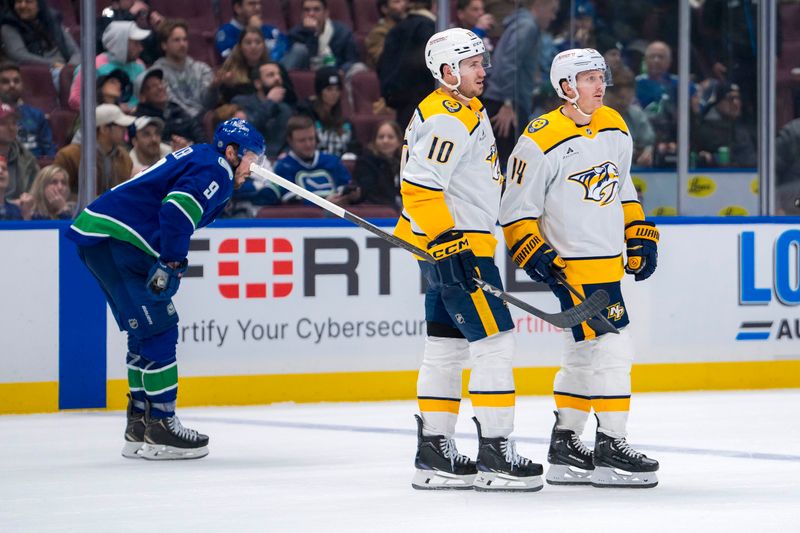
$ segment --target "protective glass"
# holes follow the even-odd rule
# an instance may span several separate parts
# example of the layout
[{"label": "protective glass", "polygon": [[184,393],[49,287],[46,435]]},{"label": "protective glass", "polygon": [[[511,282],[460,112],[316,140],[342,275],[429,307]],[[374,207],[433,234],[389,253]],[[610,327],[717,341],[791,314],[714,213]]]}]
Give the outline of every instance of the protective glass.
[{"label": "protective glass", "polygon": [[607,87],[613,86],[612,74],[610,69],[607,68],[603,70],[602,69],[586,71],[578,73],[576,77],[576,85],[581,88],[587,87],[590,88],[596,86],[597,84],[601,84]]}]

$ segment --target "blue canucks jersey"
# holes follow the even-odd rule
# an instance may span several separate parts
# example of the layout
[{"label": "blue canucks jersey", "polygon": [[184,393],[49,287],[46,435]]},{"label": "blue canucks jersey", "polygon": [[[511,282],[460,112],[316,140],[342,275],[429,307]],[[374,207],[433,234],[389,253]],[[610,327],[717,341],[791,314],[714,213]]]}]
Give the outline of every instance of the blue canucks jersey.
[{"label": "blue canucks jersey", "polygon": [[[316,151],[314,157],[311,161],[304,161],[291,150],[288,155],[277,161],[274,167],[274,172],[284,178],[321,197],[326,197],[340,191],[336,190],[348,185],[351,180],[350,174],[339,158],[333,155],[322,152]],[[296,195],[281,188],[283,201],[296,199]]]},{"label": "blue canucks jersey", "polygon": [[191,236],[196,229],[207,226],[220,215],[232,195],[234,182],[234,172],[226,160],[209,144],[198,144],[173,152],[125,182],[104,193],[81,212],[67,232],[67,237],[82,246],[90,246],[110,237],[130,243],[145,252],[168,261],[180,261],[186,257]]}]

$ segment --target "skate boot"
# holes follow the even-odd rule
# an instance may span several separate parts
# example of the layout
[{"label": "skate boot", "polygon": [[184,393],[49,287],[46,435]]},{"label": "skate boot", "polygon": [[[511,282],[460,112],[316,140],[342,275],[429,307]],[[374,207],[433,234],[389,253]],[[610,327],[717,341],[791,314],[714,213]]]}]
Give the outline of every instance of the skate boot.
[{"label": "skate boot", "polygon": [[420,416],[415,415],[418,428],[418,448],[415,461],[416,472],[412,481],[412,487],[421,490],[454,489],[471,489],[476,473],[476,464],[467,457],[458,453],[454,440],[441,435],[429,436],[424,436],[422,432],[423,422]]},{"label": "skate boot", "polygon": [[145,418],[145,413],[135,410],[131,394],[128,392],[127,419],[127,424],[124,436],[125,443],[122,452],[122,456],[128,458],[142,458],[141,452],[144,442],[145,429],[146,425]]},{"label": "skate boot", "polygon": [[199,433],[195,430],[184,427],[176,415],[166,418],[155,418],[149,417],[149,408],[146,416],[147,422],[144,437],[144,443],[141,454],[145,459],[154,460],[162,460],[195,459],[205,457],[209,452],[208,447],[209,437]]},{"label": "skate boot", "polygon": [[542,489],[543,483],[541,476],[543,472],[542,465],[533,462],[528,459],[517,454],[514,442],[504,437],[486,438],[482,436],[480,424],[476,417],[472,417],[478,429],[479,447],[477,462],[478,473],[475,478],[474,485],[475,490],[490,492],[496,491],[521,492],[534,492]]},{"label": "skate boot", "polygon": [[598,431],[596,435],[594,454],[594,463],[595,469],[592,475],[591,480],[593,487],[653,488],[659,483],[655,472],[660,468],[658,462],[633,449],[627,442],[625,438],[615,438]]},{"label": "skate boot", "polygon": [[554,411],[556,422],[553,427],[548,455],[549,468],[546,477],[548,483],[554,485],[586,485],[591,484],[591,476],[594,469],[593,458],[593,452],[585,445],[574,431],[566,429],[557,429],[558,421],[558,412]]}]

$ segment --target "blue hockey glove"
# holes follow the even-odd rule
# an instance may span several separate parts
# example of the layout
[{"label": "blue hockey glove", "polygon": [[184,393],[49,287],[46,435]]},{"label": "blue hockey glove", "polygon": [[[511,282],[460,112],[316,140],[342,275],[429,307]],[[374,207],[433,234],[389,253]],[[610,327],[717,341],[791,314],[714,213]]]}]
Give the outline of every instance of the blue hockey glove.
[{"label": "blue hockey glove", "polygon": [[436,265],[442,284],[449,286],[459,286],[464,290],[470,293],[478,289],[473,279],[480,276],[476,258],[465,235],[459,231],[451,230],[442,234],[428,244],[428,251],[436,261]]},{"label": "blue hockey glove", "polygon": [[518,267],[523,268],[528,275],[533,281],[546,283],[550,285],[558,284],[550,269],[560,270],[566,267],[566,263],[544,239],[539,233],[526,235],[508,252]]},{"label": "blue hockey glove", "polygon": [[170,299],[175,295],[179,287],[180,279],[188,266],[188,260],[184,259],[173,268],[162,259],[160,257],[149,270],[146,286],[151,293],[164,299]]},{"label": "blue hockey glove", "polygon": [[625,236],[627,248],[627,261],[625,269],[626,273],[635,275],[635,281],[641,281],[651,277],[657,266],[657,247],[659,239],[659,232],[654,223],[647,221],[636,221],[626,225]]}]

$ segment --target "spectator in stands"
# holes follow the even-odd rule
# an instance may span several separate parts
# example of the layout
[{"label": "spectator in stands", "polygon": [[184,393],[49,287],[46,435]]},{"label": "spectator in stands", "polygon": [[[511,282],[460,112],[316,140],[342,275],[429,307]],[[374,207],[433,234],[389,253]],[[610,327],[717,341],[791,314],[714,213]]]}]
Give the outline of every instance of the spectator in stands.
[{"label": "spectator in stands", "polygon": [[212,110],[221,105],[230,103],[235,96],[255,93],[255,87],[252,80],[252,74],[260,65],[269,61],[266,46],[260,32],[256,29],[247,27],[241,34],[239,41],[223,64],[217,71],[210,85],[205,92],[203,98],[203,107],[207,110]]},{"label": "spectator in stands", "polygon": [[[129,126],[134,122],[135,118],[122,112],[119,106],[111,104],[102,104],[96,107],[96,141],[97,147],[96,170],[96,191],[98,195],[130,178],[132,167],[132,162],[124,141],[125,135]],[[78,192],[79,174],[81,155],[81,145],[73,142],[59,150],[56,155],[54,163],[66,170],[69,180],[71,195],[76,196]]]},{"label": "spectator in stands", "polygon": [[266,47],[271,58],[276,61],[280,61],[286,52],[289,42],[286,35],[282,34],[276,27],[262,23],[261,15],[261,0],[232,0],[233,16],[230,22],[222,25],[217,32],[216,36],[215,47],[219,55],[223,58],[227,58],[231,53],[234,47],[239,41],[242,30],[246,28],[253,28],[261,31]]},{"label": "spectator in stands", "polygon": [[[265,206],[277,205],[281,203],[281,189],[269,180],[254,174],[247,177],[241,186],[234,191],[230,201],[225,210],[225,216],[231,218],[252,218],[257,216],[260,209]],[[273,170],[269,160],[265,160],[260,164],[266,169]]]},{"label": "spectator in stands", "polygon": [[500,159],[505,162],[510,154],[522,129],[531,118],[533,106],[532,97],[536,82],[536,76],[541,70],[541,46],[543,34],[556,17],[559,6],[558,0],[523,0],[520,7],[502,21],[505,29],[492,55],[492,68],[482,100],[493,125]]},{"label": "spectator in stands", "polygon": [[775,161],[776,183],[779,187],[785,184],[795,184],[795,190],[800,183],[800,118],[796,118],[783,126],[779,132],[776,139],[775,156]]},{"label": "spectator in stands", "polygon": [[310,69],[315,70],[323,66],[335,66],[346,73],[359,62],[359,58],[355,40],[351,30],[341,22],[330,20],[327,5],[327,0],[302,0],[302,24],[293,28],[289,32],[290,47],[282,61],[287,69]]},{"label": "spectator in stands", "polygon": [[[316,129],[313,122],[309,117],[301,115],[290,118],[287,127],[287,142],[290,148],[289,153],[275,163],[275,173],[338,205],[345,205],[358,198],[360,194],[356,187],[351,186],[351,176],[338,157],[317,150]],[[289,202],[298,200],[297,196],[287,191],[282,191],[282,202]]]},{"label": "spectator in stands", "polygon": [[30,193],[30,220],[71,220],[75,204],[69,201],[70,191],[66,170],[56,165],[48,165],[41,169],[34,180]]},{"label": "spectator in stands", "polygon": [[199,117],[191,117],[176,103],[168,100],[166,87],[163,81],[163,71],[159,68],[152,68],[139,75],[134,84],[134,92],[138,95],[140,102],[136,109],[136,116],[158,117],[166,124],[162,133],[162,139],[165,143],[178,144],[182,146],[206,142],[206,135]]},{"label": "spectator in stands", "polygon": [[5,103],[0,103],[0,155],[6,160],[9,177],[8,185],[5,190],[5,199],[16,200],[24,193],[28,191],[39,168],[34,155],[23,146],[17,139],[17,132],[19,117],[15,106]]},{"label": "spectator in stands", "polygon": [[12,0],[10,7],[0,20],[0,33],[7,58],[19,63],[33,63],[47,65],[51,68],[55,86],[58,87],[58,77],[65,64],[76,65],[80,63],[80,49],[61,23],[61,15],[48,7],[45,0]]},{"label": "spectator in stands", "polygon": [[167,20],[160,25],[158,34],[162,49],[165,55],[154,63],[153,67],[162,69],[167,89],[169,100],[176,103],[191,117],[196,117],[203,111],[202,100],[203,93],[213,80],[213,72],[210,66],[189,56],[188,26],[186,21],[179,20]]},{"label": "spectator in stands", "polygon": [[665,94],[674,102],[677,98],[677,90],[678,80],[677,76],[668,72],[671,65],[671,49],[667,44],[661,41],[654,41],[647,46],[644,57],[645,73],[636,76],[636,96],[643,109],[654,102],[658,102]]},{"label": "spectator in stands", "polygon": [[381,17],[378,21],[371,29],[365,38],[366,58],[366,63],[372,70],[376,68],[380,57],[383,51],[385,40],[388,33],[395,25],[406,17],[408,10],[408,0],[377,0],[377,5]]},{"label": "spectator in stands", "polygon": [[[123,70],[131,80],[135,80],[145,69],[144,63],[139,59],[142,49],[141,41],[150,35],[150,30],[139,29],[133,21],[112,21],[107,27],[103,34],[102,40],[106,51],[96,56],[95,65],[98,77],[117,69]],[[80,109],[81,81],[82,75],[78,67],[70,90],[69,103],[70,108],[77,111]],[[131,109],[138,104],[137,94],[133,94],[126,103]]]},{"label": "spectator in stands", "polygon": [[25,103],[22,98],[24,87],[19,67],[13,63],[2,63],[0,67],[0,100],[16,107],[19,116],[18,131],[17,137],[20,143],[36,157],[45,156],[54,156],[56,151],[50,126],[44,113],[39,109]]},{"label": "spectator in stands", "polygon": [[411,0],[409,15],[391,29],[386,37],[383,52],[378,63],[377,73],[380,80],[381,94],[387,105],[396,110],[398,122],[405,127],[410,120],[415,108],[423,98],[435,89],[435,82],[426,66],[424,52],[426,43],[436,31],[436,18],[431,10],[432,0]]},{"label": "spectator in stands", "polygon": [[357,161],[354,173],[354,180],[360,191],[360,202],[375,204],[390,205],[398,209],[401,205],[399,176],[403,133],[398,123],[392,120],[385,120],[379,124],[374,139]]},{"label": "spectator in stands", "polygon": [[162,135],[165,125],[161,119],[156,117],[141,116],[136,118],[134,122],[129,128],[129,136],[132,146],[129,154],[132,161],[132,176],[155,163],[173,151],[170,146],[162,142]]},{"label": "spectator in stands", "polygon": [[22,214],[20,208],[15,204],[9,201],[6,197],[6,193],[9,186],[9,177],[8,164],[5,156],[0,155],[0,221],[22,220]]},{"label": "spectator in stands", "polygon": [[96,95],[98,104],[106,103],[120,105],[124,102],[129,101],[133,93],[133,85],[125,72],[119,69],[115,69],[96,78]]},{"label": "spectator in stands", "polygon": [[253,81],[256,90],[255,94],[235,96],[232,103],[239,105],[246,113],[246,119],[260,131],[265,139],[267,156],[274,159],[283,151],[286,137],[286,126],[289,119],[294,113],[294,106],[289,102],[296,102],[296,97],[293,92],[288,92],[285,82],[289,78],[282,66],[278,62],[271,61],[261,65],[256,72],[258,74]]},{"label": "spectator in stands", "polygon": [[221,123],[233,118],[237,118],[247,120],[247,115],[243,108],[239,105],[234,103],[228,103],[230,104],[225,104],[215,109],[213,113],[213,121],[212,123],[214,131]]},{"label": "spectator in stands", "polygon": [[139,28],[146,30],[151,30],[151,34],[142,41],[143,50],[140,56],[145,65],[150,66],[158,59],[164,55],[158,38],[157,33],[161,25],[166,19],[157,11],[151,8],[149,4],[142,0],[136,0],[130,10],[134,21]]},{"label": "spectator in stands", "polygon": [[493,44],[488,35],[495,24],[494,16],[485,12],[483,0],[457,0],[456,4],[457,26],[466,29],[470,30],[483,40],[486,50],[490,53],[493,49]]},{"label": "spectator in stands", "polygon": [[342,107],[342,99],[343,93],[341,76],[335,67],[324,67],[315,72],[315,95],[298,106],[298,112],[310,116],[314,122],[317,134],[318,146],[321,151],[340,157],[347,152],[359,153],[358,142],[354,134],[352,123],[344,117]]},{"label": "spectator in stands", "polygon": [[693,151],[697,152],[700,166],[730,166],[744,168],[751,168],[757,165],[756,143],[752,131],[741,121],[742,106],[741,93],[737,84],[721,83],[715,86],[706,113],[691,136]]},{"label": "spectator in stands", "polygon": [[[595,27],[596,9],[590,0],[579,0],[571,4],[574,6],[573,13],[574,25],[567,24],[564,29],[565,31],[556,38],[557,46],[556,51],[559,52],[576,48],[587,48],[598,49]],[[606,50],[597,50],[602,53]],[[571,33],[574,26],[574,34]]]},{"label": "spectator in stands", "polygon": [[635,101],[635,79],[633,73],[628,68],[617,71],[613,76],[613,86],[606,92],[606,105],[618,111],[628,126],[633,143],[633,165],[647,167],[652,166],[655,137],[655,133],[644,110]]}]

